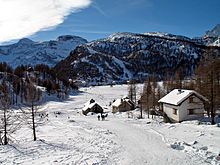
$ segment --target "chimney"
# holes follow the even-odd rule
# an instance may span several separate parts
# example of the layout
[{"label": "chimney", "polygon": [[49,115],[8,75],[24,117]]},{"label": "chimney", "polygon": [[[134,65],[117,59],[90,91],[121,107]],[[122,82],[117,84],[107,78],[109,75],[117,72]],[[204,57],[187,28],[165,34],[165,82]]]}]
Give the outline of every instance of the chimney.
[{"label": "chimney", "polygon": [[182,92],[182,90],[180,89],[178,89],[178,94],[181,94]]},{"label": "chimney", "polygon": [[94,103],[95,101],[96,100],[92,99],[90,100],[90,104]]}]

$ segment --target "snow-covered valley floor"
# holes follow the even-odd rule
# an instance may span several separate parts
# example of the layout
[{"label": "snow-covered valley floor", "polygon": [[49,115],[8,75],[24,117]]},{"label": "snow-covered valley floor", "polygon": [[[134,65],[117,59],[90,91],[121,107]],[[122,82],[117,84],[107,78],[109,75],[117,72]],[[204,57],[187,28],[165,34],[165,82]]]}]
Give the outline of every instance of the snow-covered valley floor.
[{"label": "snow-covered valley floor", "polygon": [[[96,115],[91,115],[85,116],[81,114],[81,110],[85,102],[93,98],[104,107],[108,113],[111,109],[108,103],[127,94],[127,85],[118,85],[112,87],[104,86],[85,88],[80,89],[81,92],[76,95],[72,95],[69,99],[63,102],[55,101],[47,102],[42,108],[49,114],[46,123],[37,127],[37,141],[32,141],[32,131],[24,126],[14,135],[15,139],[10,145],[4,146],[0,146],[0,164],[62,164],[91,165],[106,164],[131,165],[154,164],[172,165],[215,164],[220,164],[218,155],[220,152],[220,127],[208,125],[198,125],[196,121],[185,122],[174,124],[163,123],[161,118],[149,119],[146,118],[139,120],[135,118],[128,118],[127,113],[115,114],[110,113],[105,121],[98,121]],[[137,116],[138,111],[132,113]]]}]

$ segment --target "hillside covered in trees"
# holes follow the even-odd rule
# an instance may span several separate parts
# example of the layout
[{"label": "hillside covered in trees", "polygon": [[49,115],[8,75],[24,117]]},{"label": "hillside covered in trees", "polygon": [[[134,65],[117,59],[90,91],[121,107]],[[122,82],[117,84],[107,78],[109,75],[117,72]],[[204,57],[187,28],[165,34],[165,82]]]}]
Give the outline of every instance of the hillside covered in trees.
[{"label": "hillside covered in trees", "polygon": [[[187,77],[193,76],[198,65],[206,51],[211,47],[216,50],[217,55],[219,55],[220,49],[218,46],[208,46],[204,43],[181,36],[155,34],[157,35],[150,34],[120,33],[116,33],[103,39],[93,41],[83,45],[79,46],[74,50],[70,54],[67,58],[56,65],[55,68],[58,74],[64,74],[68,77],[74,77],[79,80],[85,81],[89,84],[110,84],[112,81],[122,83],[132,79],[142,82],[148,77],[154,74],[161,80],[165,79],[166,76],[174,76],[176,72],[181,71],[182,76]],[[211,53],[210,56],[214,56]]]}]

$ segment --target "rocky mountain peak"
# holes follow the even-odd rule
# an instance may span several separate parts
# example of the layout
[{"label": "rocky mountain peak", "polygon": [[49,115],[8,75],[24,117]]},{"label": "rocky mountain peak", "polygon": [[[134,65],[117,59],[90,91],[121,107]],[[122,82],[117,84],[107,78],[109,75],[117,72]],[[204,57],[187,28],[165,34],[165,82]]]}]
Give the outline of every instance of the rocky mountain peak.
[{"label": "rocky mountain peak", "polygon": [[18,43],[20,45],[29,45],[34,43],[35,42],[27,38],[23,38],[19,40]]},{"label": "rocky mountain peak", "polygon": [[205,36],[214,37],[220,37],[220,24],[217,24],[213,29],[206,32]]},{"label": "rocky mountain peak", "polygon": [[63,35],[58,37],[57,36],[57,41],[65,41],[63,42],[67,41],[71,41],[70,40],[74,41],[79,40],[84,40],[86,42],[88,41],[83,38],[78,36],[70,35]]}]

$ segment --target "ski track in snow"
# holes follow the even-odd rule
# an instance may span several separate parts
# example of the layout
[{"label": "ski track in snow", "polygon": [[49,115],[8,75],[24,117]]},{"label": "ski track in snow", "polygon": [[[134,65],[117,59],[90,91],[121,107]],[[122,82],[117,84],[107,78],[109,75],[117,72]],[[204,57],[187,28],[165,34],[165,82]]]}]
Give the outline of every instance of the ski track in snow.
[{"label": "ski track in snow", "polygon": [[[192,124],[173,124],[173,125],[161,123],[159,118],[154,120],[148,119],[137,120],[135,119],[128,119],[126,113],[112,115],[110,112],[108,118],[104,121],[98,121],[96,115],[84,116],[80,113],[85,102],[93,98],[104,107],[108,107],[108,103],[114,99],[127,94],[127,86],[119,86],[114,87],[102,87],[84,88],[80,90],[83,92],[72,96],[64,102],[60,102],[50,101],[42,107],[49,115],[48,121],[43,125],[37,127],[37,133],[38,141],[32,142],[31,130],[24,127],[15,134],[17,141],[8,146],[0,146],[0,164],[6,165],[11,164],[49,164],[98,165],[155,165],[159,164],[168,165],[182,165],[211,164],[216,165],[220,163],[215,159],[213,154],[205,144],[202,149],[187,142],[193,139],[197,139],[198,143],[203,142],[203,138],[207,136],[205,140],[213,138],[216,142],[218,139],[219,132],[212,128],[212,134],[203,129],[203,127],[196,127]],[[188,134],[181,134],[180,130]],[[216,133],[215,137],[211,136]],[[214,146],[214,143],[210,145]]]}]

